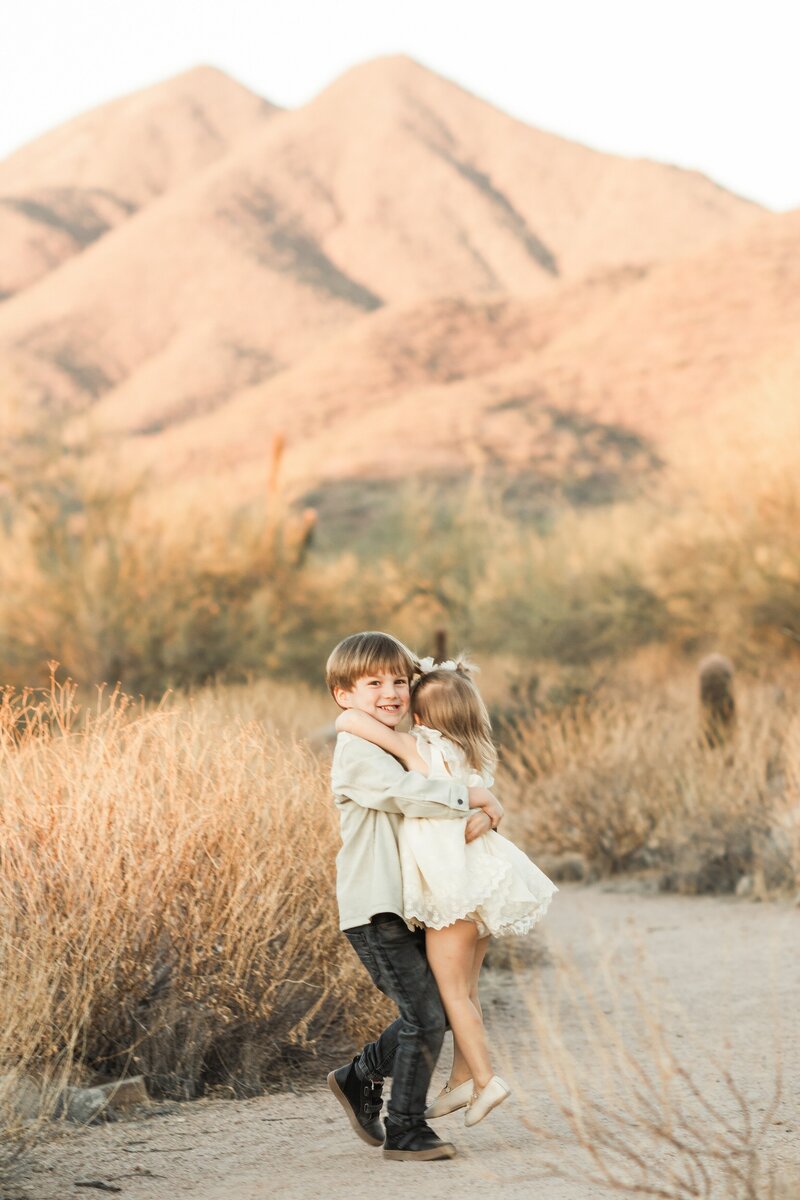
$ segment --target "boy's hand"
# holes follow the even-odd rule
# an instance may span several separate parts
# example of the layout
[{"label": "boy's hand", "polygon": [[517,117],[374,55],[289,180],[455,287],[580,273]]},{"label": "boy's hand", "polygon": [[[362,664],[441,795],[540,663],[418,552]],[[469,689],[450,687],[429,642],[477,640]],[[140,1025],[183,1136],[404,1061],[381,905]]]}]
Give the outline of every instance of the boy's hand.
[{"label": "boy's hand", "polygon": [[489,815],[492,828],[496,828],[504,814],[504,807],[493,793],[482,787],[473,787],[468,789],[469,801],[469,807],[473,809],[480,808]]},{"label": "boy's hand", "polygon": [[468,843],[482,836],[486,833],[490,831],[492,827],[491,818],[485,809],[476,810],[467,820],[465,831],[465,841]]}]

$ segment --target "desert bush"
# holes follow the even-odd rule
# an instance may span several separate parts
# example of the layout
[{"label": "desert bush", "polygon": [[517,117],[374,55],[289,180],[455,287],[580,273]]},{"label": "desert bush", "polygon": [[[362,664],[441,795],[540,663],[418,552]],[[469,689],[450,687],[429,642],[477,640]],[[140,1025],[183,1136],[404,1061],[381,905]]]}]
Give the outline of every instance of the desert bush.
[{"label": "desert bush", "polygon": [[468,474],[457,490],[420,482],[398,489],[391,521],[382,521],[380,543],[360,541],[361,553],[338,546],[316,551],[314,512],[295,513],[280,485],[280,442],[274,447],[263,502],[198,523],[176,508],[164,512],[148,503],[144,482],[112,487],[95,479],[80,454],[62,450],[56,438],[16,460],[5,499],[0,495],[0,664],[3,681],[24,684],[36,680],[45,662],[56,657],[77,680],[122,682],[127,690],[157,697],[166,687],[190,687],[217,678],[234,681],[254,672],[292,671],[309,680],[318,678],[319,665],[336,639],[357,628],[387,625],[413,644],[432,649],[434,630],[446,626],[454,643],[467,644],[478,654],[506,653],[578,664],[625,652],[667,635],[670,620],[663,603],[643,576],[635,553],[646,521],[621,505],[600,514],[552,513],[549,525],[524,523],[508,514],[500,488]]},{"label": "desert bush", "polygon": [[467,645],[477,656],[504,655],[529,663],[553,662],[580,672],[596,663],[617,663],[646,646],[662,643],[681,655],[723,646],[740,667],[757,668],[800,652],[800,591],[793,545],[800,495],[794,476],[766,473],[738,489],[733,476],[710,493],[671,484],[649,497],[585,510],[555,506],[534,522],[510,514],[499,485],[467,473],[457,488],[422,481],[396,488],[390,518],[384,510],[370,537],[332,544],[311,510],[295,511],[279,483],[280,443],[275,445],[262,502],[196,520],[173,499],[170,509],[157,508],[144,487],[99,485],[77,455],[52,447],[18,470],[0,499],[0,678],[7,683],[41,682],[44,662],[56,657],[79,681],[122,681],[126,690],[156,697],[167,687],[190,688],[218,678],[227,682],[287,672],[314,681],[331,645],[353,629],[387,626],[415,646],[431,651],[436,629],[447,628],[451,645]]},{"label": "desert bush", "polygon": [[0,498],[0,681],[20,686],[40,681],[45,662],[56,658],[73,677],[86,683],[123,681],[128,690],[156,698],[166,687],[185,688],[219,678],[238,679],[287,667],[316,679],[329,649],[330,629],[339,627],[338,597],[346,595],[352,572],[348,563],[309,570],[306,559],[315,519],[314,513],[289,514],[278,483],[280,444],[273,454],[271,485],[261,505],[198,525],[179,512],[156,512],[146,503],[143,481],[116,486],[94,479],[80,456],[46,442],[6,479],[6,495]]},{"label": "desert bush", "polygon": [[391,578],[400,563],[408,597],[415,599],[416,609],[398,605],[397,618],[413,617],[414,629],[431,644],[434,627],[446,624],[454,642],[466,642],[476,653],[513,655],[530,662],[548,661],[578,668],[597,662],[618,662],[647,645],[662,643],[681,655],[723,646],[739,665],[755,670],[770,662],[777,668],[800,646],[800,577],[795,548],[800,496],[796,473],[765,463],[740,462],[721,450],[716,473],[705,464],[694,485],[675,472],[647,496],[590,509],[553,506],[545,518],[528,523],[510,515],[500,490],[479,477],[450,494],[430,484],[400,494],[401,514],[393,523],[393,554],[384,556],[382,569]]},{"label": "desert bush", "polygon": [[800,835],[797,783],[799,714],[795,689],[752,681],[739,689],[737,730],[728,745],[711,748],[701,736],[694,681],[652,687],[642,678],[638,689],[626,692],[622,684],[607,684],[601,691],[561,709],[537,708],[526,717],[517,710],[501,728],[503,773],[501,787],[513,801],[514,816],[530,846],[544,852],[581,854],[602,875],[634,868],[658,869],[661,887],[690,892],[733,891],[742,877],[752,876],[755,890],[790,888],[797,884]]},{"label": "desert bush", "polygon": [[385,1015],[372,986],[337,928],[333,870],[339,836],[325,766],[284,729],[270,722],[230,718],[207,699],[201,704],[169,702],[149,712],[118,691],[99,692],[92,706],[80,705],[73,685],[52,682],[48,694],[4,692],[0,712],[0,813],[3,871],[0,877],[0,1012],[5,1030],[1,1071],[139,1072],[159,1094],[193,1097],[215,1084],[238,1094],[253,1094],[276,1080],[297,1057],[312,1053],[322,1037],[334,1034],[339,1044],[357,1034],[358,1014],[372,1014],[372,1028]]},{"label": "desert bush", "polygon": [[670,613],[676,643],[694,650],[712,636],[741,664],[756,667],[768,656],[774,661],[794,651],[800,639],[800,570],[796,550],[796,532],[800,515],[800,485],[793,465],[785,470],[775,461],[765,461],[755,452],[739,460],[723,454],[714,471],[708,468],[696,488],[654,523],[648,555],[648,577]]}]

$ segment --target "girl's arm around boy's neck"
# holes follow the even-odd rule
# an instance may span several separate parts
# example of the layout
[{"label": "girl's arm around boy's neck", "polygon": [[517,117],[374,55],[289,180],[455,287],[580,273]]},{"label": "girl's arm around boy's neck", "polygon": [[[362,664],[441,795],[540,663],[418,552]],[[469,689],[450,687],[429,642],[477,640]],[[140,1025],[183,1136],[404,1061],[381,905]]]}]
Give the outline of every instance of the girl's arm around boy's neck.
[{"label": "girl's arm around boy's neck", "polygon": [[427,776],[430,769],[417,750],[415,740],[410,734],[400,732],[389,728],[367,713],[351,708],[340,713],[335,722],[337,732],[346,732],[372,742],[402,762],[407,769],[416,771]]},{"label": "girl's arm around boy's neck", "polygon": [[[338,732],[347,732],[379,746],[398,760],[410,771],[415,771],[427,776],[429,772],[429,766],[420,755],[413,735],[392,730],[367,713],[351,708],[342,711],[336,719],[335,726]],[[492,828],[496,828],[503,816],[503,807],[492,792],[482,787],[471,787],[467,790],[469,809],[482,809],[488,817]],[[467,835],[467,842],[485,832],[485,828],[475,822]]]}]

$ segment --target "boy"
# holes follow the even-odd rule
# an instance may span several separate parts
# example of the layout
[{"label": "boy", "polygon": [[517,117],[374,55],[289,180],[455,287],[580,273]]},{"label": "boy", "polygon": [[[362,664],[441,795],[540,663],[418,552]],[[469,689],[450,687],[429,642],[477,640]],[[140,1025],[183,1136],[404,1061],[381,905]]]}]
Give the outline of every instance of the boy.
[{"label": "boy", "polygon": [[[384,1158],[434,1160],[454,1157],[456,1147],[440,1139],[423,1119],[428,1087],[447,1025],[439,994],[425,956],[424,930],[409,930],[402,916],[402,884],[396,829],[403,816],[466,820],[466,840],[479,837],[502,816],[502,807],[491,792],[406,771],[396,759],[370,742],[345,732],[338,735],[332,768],[332,786],[340,817],[342,846],[337,857],[337,893],[341,927],[378,988],[396,1002],[400,1017],[348,1064],[328,1074],[328,1084],[346,1112],[355,1133],[371,1146],[383,1145]],[[328,686],[338,706],[365,711],[392,729],[397,726],[408,711],[411,678],[419,672],[415,656],[392,635],[366,631],[344,639],[331,653],[325,670]],[[382,1105],[382,1086],[385,1075],[393,1075],[385,1133],[378,1118]]]}]

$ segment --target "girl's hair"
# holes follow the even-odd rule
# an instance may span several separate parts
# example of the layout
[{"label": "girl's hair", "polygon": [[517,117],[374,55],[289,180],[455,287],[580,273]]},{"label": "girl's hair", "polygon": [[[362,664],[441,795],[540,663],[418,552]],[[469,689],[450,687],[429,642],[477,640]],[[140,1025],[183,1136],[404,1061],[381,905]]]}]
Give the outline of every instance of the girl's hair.
[{"label": "girl's hair", "polygon": [[497,755],[491,734],[491,724],[487,709],[471,677],[472,666],[461,656],[454,668],[438,666],[426,672],[412,685],[410,711],[425,725],[440,732],[462,750],[470,767],[479,772],[492,774],[497,763]]}]

